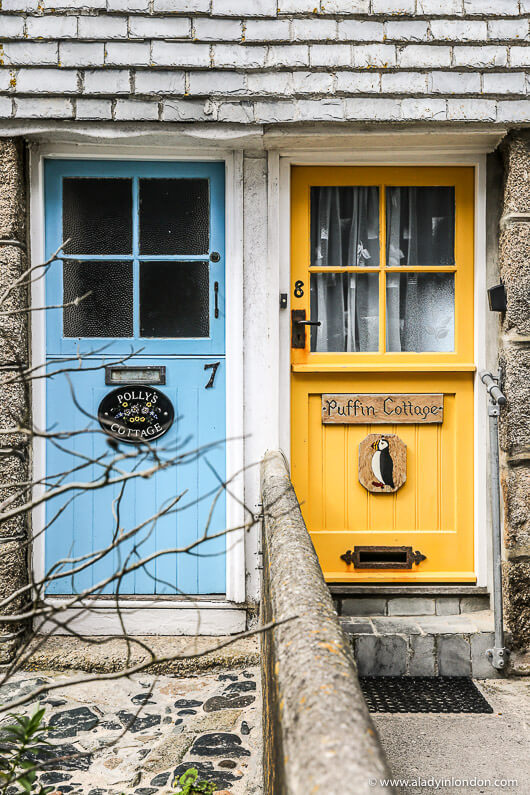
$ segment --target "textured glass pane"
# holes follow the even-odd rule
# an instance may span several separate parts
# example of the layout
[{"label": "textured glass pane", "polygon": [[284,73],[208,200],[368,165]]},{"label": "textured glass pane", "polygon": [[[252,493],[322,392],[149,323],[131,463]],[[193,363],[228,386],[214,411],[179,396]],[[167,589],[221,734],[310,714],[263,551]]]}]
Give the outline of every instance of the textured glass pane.
[{"label": "textured glass pane", "polygon": [[454,352],[454,275],[434,273],[410,273],[396,274],[387,274],[386,300],[387,304],[387,350],[395,352],[401,351],[420,352]]},{"label": "textured glass pane", "polygon": [[386,187],[387,236],[386,246],[387,266],[408,266],[435,265],[450,266],[454,265],[455,200],[453,187]]},{"label": "textured glass pane", "polygon": [[131,262],[87,261],[65,261],[63,263],[63,295],[65,304],[73,301],[88,293],[91,293],[76,306],[65,307],[63,311],[63,328],[65,337],[131,337],[133,333],[133,271]]},{"label": "textured glass pane", "polygon": [[209,185],[207,179],[141,179],[140,184],[140,250],[142,254],[154,255],[167,254],[206,254],[209,250]]},{"label": "textured glass pane", "polygon": [[317,352],[378,351],[379,301],[378,274],[344,273],[311,274],[311,320],[321,321],[321,327],[311,327],[311,350]]},{"label": "textured glass pane", "polygon": [[379,267],[379,189],[375,187],[348,187],[311,187],[311,265],[323,267],[368,266]]},{"label": "textured glass pane", "polygon": [[102,254],[132,254],[132,179],[96,178],[64,178],[63,183],[63,240],[72,240],[64,249],[65,253],[89,255]]},{"label": "textured glass pane", "polygon": [[144,337],[207,337],[209,333],[209,262],[190,262],[174,261],[168,262],[152,261],[140,263],[140,334]]}]

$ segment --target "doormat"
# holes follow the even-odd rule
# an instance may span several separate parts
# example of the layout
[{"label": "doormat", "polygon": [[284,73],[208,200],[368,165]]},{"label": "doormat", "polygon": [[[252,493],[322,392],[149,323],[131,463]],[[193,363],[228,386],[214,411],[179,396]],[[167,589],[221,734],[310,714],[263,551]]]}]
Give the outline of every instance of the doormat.
[{"label": "doormat", "polygon": [[370,712],[401,713],[491,713],[494,711],[471,679],[467,677],[407,677],[375,676],[375,677],[359,677],[361,688]]}]

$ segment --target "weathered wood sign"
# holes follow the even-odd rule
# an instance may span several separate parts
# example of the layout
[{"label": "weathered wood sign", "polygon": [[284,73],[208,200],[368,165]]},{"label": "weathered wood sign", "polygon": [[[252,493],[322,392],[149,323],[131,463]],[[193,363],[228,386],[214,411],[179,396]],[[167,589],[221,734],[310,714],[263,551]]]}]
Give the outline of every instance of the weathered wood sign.
[{"label": "weathered wood sign", "polygon": [[369,434],[359,445],[359,480],[362,486],[372,493],[390,493],[395,492],[403,486],[406,480],[406,444],[395,434]]},{"label": "weathered wood sign", "polygon": [[327,424],[418,424],[443,423],[443,414],[444,398],[443,394],[391,394],[380,393],[376,394],[322,394],[322,423]]}]

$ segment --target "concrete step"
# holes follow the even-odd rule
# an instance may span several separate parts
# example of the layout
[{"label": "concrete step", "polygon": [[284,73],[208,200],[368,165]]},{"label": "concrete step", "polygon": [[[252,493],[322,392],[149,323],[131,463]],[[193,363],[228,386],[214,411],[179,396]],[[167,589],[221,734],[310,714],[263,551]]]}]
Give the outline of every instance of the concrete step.
[{"label": "concrete step", "polygon": [[486,588],[474,586],[360,586],[330,585],[330,590],[338,614],[342,616],[409,616],[413,615],[422,616],[436,615],[444,616],[490,610],[490,599]]},{"label": "concrete step", "polygon": [[476,678],[497,678],[503,675],[491,666],[485,654],[486,650],[494,646],[493,611],[484,610],[451,616],[436,615],[420,616],[341,616],[340,621],[344,632],[350,640],[357,664],[359,675],[416,676],[472,676]]}]

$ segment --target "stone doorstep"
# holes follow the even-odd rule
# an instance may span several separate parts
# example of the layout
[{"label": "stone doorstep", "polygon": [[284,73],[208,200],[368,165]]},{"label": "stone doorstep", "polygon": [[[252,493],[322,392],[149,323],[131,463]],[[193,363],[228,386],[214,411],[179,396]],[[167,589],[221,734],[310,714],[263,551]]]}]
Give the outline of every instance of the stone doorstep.
[{"label": "stone doorstep", "polygon": [[388,616],[340,617],[341,625],[351,644],[357,664],[359,675],[402,676],[472,676],[476,678],[496,678],[504,676],[491,666],[485,655],[486,650],[494,646],[493,614],[490,610],[456,616]]},{"label": "stone doorstep", "polygon": [[372,615],[391,616],[446,616],[483,611],[490,609],[490,600],[486,589],[473,592],[471,588],[441,588],[429,587],[413,589],[407,593],[407,588],[382,587],[379,591],[372,587],[368,593],[359,588],[352,592],[348,590],[343,592],[336,586],[332,586],[331,591],[338,614],[342,616],[368,616]]}]

